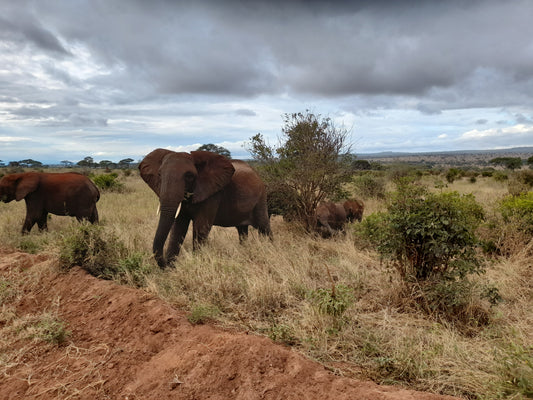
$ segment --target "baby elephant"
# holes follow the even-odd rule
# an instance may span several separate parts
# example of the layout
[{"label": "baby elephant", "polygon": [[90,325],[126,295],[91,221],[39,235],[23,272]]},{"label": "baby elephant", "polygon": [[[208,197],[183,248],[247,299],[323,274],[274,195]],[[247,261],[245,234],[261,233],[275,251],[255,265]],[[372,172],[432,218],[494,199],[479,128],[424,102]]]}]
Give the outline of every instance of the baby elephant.
[{"label": "baby elephant", "polygon": [[321,236],[325,238],[333,236],[336,232],[340,232],[344,231],[345,223],[350,223],[356,220],[361,222],[364,209],[364,204],[362,201],[355,199],[345,200],[345,201],[336,203],[329,201],[321,202],[316,210],[316,227]]},{"label": "baby elephant", "polygon": [[325,238],[333,236],[336,232],[343,231],[345,223],[347,218],[346,213],[342,203],[335,203],[330,201],[326,201],[319,204],[316,210],[316,230]]},{"label": "baby elephant", "polygon": [[22,233],[28,233],[36,222],[40,230],[47,230],[47,214],[66,215],[75,217],[79,220],[86,219],[92,223],[98,222],[98,215],[96,204],[100,197],[99,190],[89,178],[77,173],[49,173],[28,172],[6,175],[0,181],[0,200],[7,203],[13,200],[19,201],[25,198],[26,206],[26,217],[22,229]]}]

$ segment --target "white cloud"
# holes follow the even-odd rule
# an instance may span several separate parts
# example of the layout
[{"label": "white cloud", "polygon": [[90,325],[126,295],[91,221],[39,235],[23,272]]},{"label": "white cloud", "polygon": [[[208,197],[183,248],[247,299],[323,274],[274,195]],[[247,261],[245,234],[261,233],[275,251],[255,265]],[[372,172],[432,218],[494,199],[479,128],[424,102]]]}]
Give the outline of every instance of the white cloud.
[{"label": "white cloud", "polygon": [[483,130],[474,129],[466,132],[461,135],[461,139],[482,139],[509,136],[518,137],[523,137],[531,139],[533,145],[533,126],[529,125],[519,124],[510,127],[502,128],[494,128]]}]

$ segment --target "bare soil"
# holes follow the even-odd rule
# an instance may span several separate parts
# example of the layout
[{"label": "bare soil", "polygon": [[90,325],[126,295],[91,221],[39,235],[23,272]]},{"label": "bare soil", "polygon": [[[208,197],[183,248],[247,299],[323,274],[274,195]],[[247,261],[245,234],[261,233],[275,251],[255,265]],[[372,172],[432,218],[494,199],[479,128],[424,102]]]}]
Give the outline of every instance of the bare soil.
[{"label": "bare soil", "polygon": [[[56,261],[45,255],[33,255],[0,249],[0,276],[7,276],[15,271],[24,270],[32,277],[23,286],[24,295],[19,297],[15,305],[17,318],[53,310],[61,320],[66,322],[70,333],[65,343],[58,345],[32,339],[20,339],[13,347],[24,350],[15,361],[3,368],[6,372],[0,379],[0,399],[6,399],[249,399],[301,399],[444,400],[452,397],[424,393],[337,376],[290,348],[277,344],[266,338],[209,325],[193,325],[187,321],[185,314],[145,291],[122,286],[90,276],[80,268],[75,268],[64,274],[46,266]],[[0,349],[0,363],[2,355],[7,349]]]}]

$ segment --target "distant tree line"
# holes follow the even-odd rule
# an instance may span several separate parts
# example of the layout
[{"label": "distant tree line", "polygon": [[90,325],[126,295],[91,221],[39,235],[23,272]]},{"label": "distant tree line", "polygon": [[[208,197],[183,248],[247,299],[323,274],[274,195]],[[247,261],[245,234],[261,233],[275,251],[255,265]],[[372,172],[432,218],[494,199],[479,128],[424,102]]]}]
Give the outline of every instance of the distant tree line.
[{"label": "distant tree line", "polygon": [[[61,160],[60,165],[65,168],[72,168],[76,167],[91,168],[114,169],[128,169],[136,167],[137,163],[133,158],[126,158],[116,162],[109,160],[104,160],[97,162],[94,161],[93,157],[88,156],[77,162],[66,160]],[[0,159],[0,167],[23,168],[44,168],[48,166],[42,164],[42,162],[30,159],[24,159],[26,160],[15,161],[11,161],[7,164]],[[196,149],[197,150],[208,151],[217,153],[226,156],[227,158],[231,158],[231,152],[224,147],[209,143],[210,144],[205,144]]]}]

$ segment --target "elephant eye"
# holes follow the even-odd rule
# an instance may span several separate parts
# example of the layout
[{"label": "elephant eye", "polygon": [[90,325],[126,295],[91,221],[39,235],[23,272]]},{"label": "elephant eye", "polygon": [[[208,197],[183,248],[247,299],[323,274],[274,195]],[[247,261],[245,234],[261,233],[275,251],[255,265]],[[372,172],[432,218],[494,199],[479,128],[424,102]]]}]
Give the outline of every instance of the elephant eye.
[{"label": "elephant eye", "polygon": [[195,180],[195,175],[191,172],[186,172],[184,175],[185,182],[188,184],[192,184]]}]

